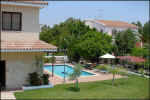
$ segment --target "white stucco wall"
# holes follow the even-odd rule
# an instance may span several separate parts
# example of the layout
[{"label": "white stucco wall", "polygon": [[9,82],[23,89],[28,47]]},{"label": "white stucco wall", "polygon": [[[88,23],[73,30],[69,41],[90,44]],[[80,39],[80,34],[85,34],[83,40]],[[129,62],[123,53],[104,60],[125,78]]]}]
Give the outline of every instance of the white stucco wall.
[{"label": "white stucco wall", "polygon": [[39,40],[39,36],[38,33],[32,32],[34,33],[30,32],[32,33],[26,32],[28,33],[24,32],[11,32],[5,31],[4,33],[4,30],[1,34],[1,40],[5,41],[3,40],[10,41],[14,41],[12,40],[18,41],[16,40],[22,41],[23,40],[27,41],[28,39],[28,41],[35,40]]},{"label": "white stucco wall", "polygon": [[91,28],[94,28],[98,30],[98,31],[105,30],[105,27],[104,26],[100,24],[95,22],[96,21],[87,20],[86,22],[85,20],[85,25],[87,25]]},{"label": "white stucco wall", "polygon": [[39,15],[39,9],[41,8],[33,7],[18,6],[15,6],[11,5],[13,6],[8,5],[10,6],[6,5],[1,5],[1,11],[4,12],[2,11],[13,12],[21,12],[22,14],[22,32],[36,32],[36,33],[40,32]]},{"label": "white stucco wall", "polygon": [[[99,31],[104,30],[102,31],[108,33],[108,35],[112,35],[112,31],[115,29],[117,31],[123,31],[128,29],[129,28],[115,27],[108,27],[102,24],[98,23],[97,22],[93,20],[91,21],[92,20],[89,20],[85,21],[85,24],[89,26],[91,28],[95,28]],[[136,29],[132,29],[132,30],[137,31]]]},{"label": "white stucco wall", "polygon": [[2,53],[2,60],[5,60],[6,62],[6,88],[8,89],[19,88],[23,86],[21,85],[28,84],[27,78],[28,80],[28,74],[36,71],[40,73],[42,72],[42,69],[35,66],[35,56],[39,56],[43,54],[43,53],[38,52],[38,53],[27,52],[25,53],[17,52],[19,53]]},{"label": "white stucco wall", "polygon": [[10,12],[21,12],[22,14],[22,30],[20,31],[1,31],[2,37],[2,39],[6,39],[5,38],[9,39],[11,37],[16,37],[21,36],[28,37],[28,39],[39,39],[40,26],[39,21],[39,12],[40,8],[36,7],[32,7],[20,6],[8,5],[10,6],[6,5],[1,5],[1,12],[5,11]]}]

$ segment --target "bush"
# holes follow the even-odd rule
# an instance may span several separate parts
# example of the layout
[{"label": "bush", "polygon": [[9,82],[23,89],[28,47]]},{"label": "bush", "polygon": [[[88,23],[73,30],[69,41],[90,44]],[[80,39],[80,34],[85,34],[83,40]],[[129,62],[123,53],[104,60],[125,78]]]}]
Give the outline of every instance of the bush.
[{"label": "bush", "polygon": [[125,76],[129,75],[128,74],[128,70],[124,68],[122,67],[124,66],[122,66],[118,68],[119,70],[119,74]]},{"label": "bush", "polygon": [[145,69],[141,68],[137,71],[142,75],[140,76],[144,76],[145,71],[143,70]]},{"label": "bush", "polygon": [[142,57],[146,58],[149,54],[149,50],[145,48],[133,48],[131,52],[131,55],[134,56]]},{"label": "bush", "polygon": [[30,85],[35,86],[41,85],[42,83],[38,73],[36,72],[32,72],[34,73],[30,73],[29,76],[29,81]]},{"label": "bush", "polygon": [[49,79],[49,75],[47,74],[43,74],[42,78],[43,82],[44,85],[48,85],[49,84],[49,80],[47,79]]},{"label": "bush", "polygon": [[102,70],[108,70],[108,66],[106,65],[100,65],[96,67],[97,69]]},{"label": "bush", "polygon": [[150,67],[150,61],[148,60],[144,63],[144,67],[147,69],[149,69]]}]

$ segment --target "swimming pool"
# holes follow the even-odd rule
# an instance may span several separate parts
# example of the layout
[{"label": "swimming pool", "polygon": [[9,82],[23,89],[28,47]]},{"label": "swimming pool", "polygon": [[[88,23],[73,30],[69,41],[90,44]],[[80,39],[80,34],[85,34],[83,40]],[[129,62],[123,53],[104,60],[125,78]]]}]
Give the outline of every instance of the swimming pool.
[{"label": "swimming pool", "polygon": [[[54,68],[54,74],[58,75],[62,77],[64,77],[64,65],[55,65]],[[65,72],[66,72],[65,76],[68,77],[69,75],[69,74],[73,73],[73,68],[71,66],[67,65],[65,65]],[[82,71],[81,74],[81,76],[88,76],[95,75],[95,74],[84,71]],[[52,66],[50,65],[46,65],[45,64],[44,69],[49,71],[52,72]]]}]

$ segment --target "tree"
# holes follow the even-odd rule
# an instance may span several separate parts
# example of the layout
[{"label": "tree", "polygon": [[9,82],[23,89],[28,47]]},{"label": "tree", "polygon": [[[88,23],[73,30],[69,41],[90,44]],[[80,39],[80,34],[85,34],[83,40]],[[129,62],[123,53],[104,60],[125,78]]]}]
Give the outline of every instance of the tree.
[{"label": "tree", "polygon": [[132,24],[136,25],[138,28],[138,33],[140,34],[140,38],[142,42],[148,42],[148,41],[150,38],[150,33],[149,35],[150,31],[150,28],[149,23],[150,21],[149,21],[144,24],[144,25],[143,27],[140,21],[136,21],[138,22],[132,22]]},{"label": "tree", "polygon": [[78,89],[79,89],[78,82],[79,84],[78,79],[80,77],[82,70],[82,66],[80,64],[76,64],[73,68],[73,70],[74,70],[72,74],[71,73],[69,79],[71,80],[75,80],[75,88]]},{"label": "tree", "polygon": [[135,32],[129,29],[121,32],[119,32],[117,33],[115,38],[114,49],[115,47],[114,52],[115,54],[121,56],[119,55],[123,55],[131,52],[131,50],[135,45],[136,41],[138,40],[136,36],[136,33],[133,33]]},{"label": "tree", "polygon": [[[111,48],[112,48],[111,44],[112,40],[110,35],[109,37],[107,34],[99,32],[94,29],[90,29],[89,26],[85,25],[84,21],[82,21],[79,19],[70,18],[65,21],[59,24],[55,25],[51,28],[47,26],[43,26],[42,31],[40,34],[40,39],[47,42],[55,45],[60,49],[67,49],[67,56],[68,56],[70,61],[74,60],[74,61],[78,62],[79,59],[80,61],[80,57],[82,57],[88,60],[96,61],[95,60],[96,57],[98,59],[99,56],[107,52],[111,52]],[[87,41],[86,39],[87,37]]]},{"label": "tree", "polygon": [[143,27],[140,21],[136,21],[138,22],[132,22],[132,24],[136,25],[138,28],[138,33],[142,35],[143,33]]},{"label": "tree", "polygon": [[136,48],[132,48],[131,53],[132,56],[137,56],[147,58],[147,57],[149,54],[149,50],[146,48],[138,48],[134,47]]},{"label": "tree", "polygon": [[113,39],[109,36],[105,34],[95,31],[90,31],[88,32],[84,35],[81,37],[80,42],[79,41],[76,45],[76,48],[78,48],[78,51],[81,51],[79,52],[78,52],[81,57],[82,57],[87,60],[94,61],[96,61],[99,57],[100,56],[103,54],[110,52],[111,52],[112,48],[112,43],[111,45],[112,40]]},{"label": "tree", "polygon": [[112,85],[114,85],[115,75],[119,73],[119,68],[115,68],[117,67],[113,68],[109,68],[109,72],[113,74],[112,83]]},{"label": "tree", "polygon": [[56,63],[56,59],[53,53],[52,56],[50,60],[50,61],[52,65],[52,78],[54,75],[54,64]]},{"label": "tree", "polygon": [[150,42],[150,21],[149,21],[145,23],[143,27],[143,33],[144,41],[148,43]]}]

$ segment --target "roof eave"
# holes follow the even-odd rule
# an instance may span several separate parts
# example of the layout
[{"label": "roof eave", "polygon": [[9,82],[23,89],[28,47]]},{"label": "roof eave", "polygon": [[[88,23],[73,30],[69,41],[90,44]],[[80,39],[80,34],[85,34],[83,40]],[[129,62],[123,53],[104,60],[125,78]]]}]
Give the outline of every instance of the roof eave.
[{"label": "roof eave", "polygon": [[22,6],[29,6],[34,7],[43,8],[49,4],[45,5],[47,4],[34,4],[30,3],[18,2],[14,2],[8,1],[10,2],[6,1],[1,1],[1,4],[4,5],[9,5]]},{"label": "roof eave", "polygon": [[22,49],[1,49],[0,52],[57,52],[57,49],[34,49],[30,50]]}]

